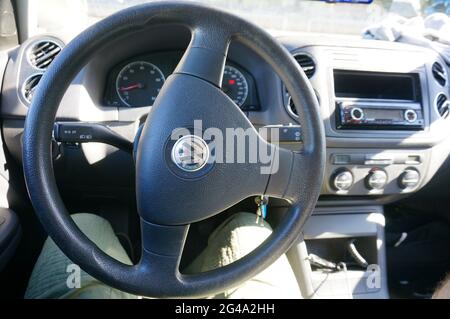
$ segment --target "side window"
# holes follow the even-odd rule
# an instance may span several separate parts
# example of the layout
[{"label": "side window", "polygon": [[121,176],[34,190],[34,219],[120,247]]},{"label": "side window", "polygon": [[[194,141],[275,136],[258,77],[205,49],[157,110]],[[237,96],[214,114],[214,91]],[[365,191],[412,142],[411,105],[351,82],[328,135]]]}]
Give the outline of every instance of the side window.
[{"label": "side window", "polygon": [[18,45],[18,37],[16,24],[13,5],[12,6],[11,0],[0,0],[0,51],[13,47]]}]

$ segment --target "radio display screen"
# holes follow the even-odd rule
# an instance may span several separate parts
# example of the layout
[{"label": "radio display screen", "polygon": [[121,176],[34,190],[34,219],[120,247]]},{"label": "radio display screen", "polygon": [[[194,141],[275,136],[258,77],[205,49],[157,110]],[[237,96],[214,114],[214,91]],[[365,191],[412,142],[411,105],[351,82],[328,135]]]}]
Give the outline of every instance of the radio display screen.
[{"label": "radio display screen", "polygon": [[364,109],[365,118],[369,119],[382,120],[403,120],[403,110],[398,110],[378,109]]},{"label": "radio display screen", "polygon": [[334,70],[334,78],[335,96],[339,98],[377,99],[392,100],[396,100],[420,102],[420,83],[418,73],[388,73],[338,70]]}]

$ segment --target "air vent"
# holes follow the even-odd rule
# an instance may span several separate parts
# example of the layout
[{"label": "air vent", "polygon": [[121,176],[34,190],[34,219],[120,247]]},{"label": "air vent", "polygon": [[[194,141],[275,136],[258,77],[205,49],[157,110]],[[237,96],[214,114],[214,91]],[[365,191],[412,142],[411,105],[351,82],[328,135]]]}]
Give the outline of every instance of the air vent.
[{"label": "air vent", "polygon": [[296,109],[295,105],[289,93],[287,92],[286,92],[288,104],[287,102],[287,109],[289,114],[290,112],[290,115],[296,118],[298,118],[298,113]]},{"label": "air vent", "polygon": [[[285,100],[287,101],[286,108],[288,112],[292,117],[297,118],[298,118],[298,113],[294,103],[288,91],[286,89],[285,94]],[[315,95],[317,99],[317,101],[320,105],[320,98],[317,91],[315,89],[314,91]]]},{"label": "air vent", "polygon": [[446,95],[441,93],[438,96],[436,99],[436,104],[437,110],[441,117],[445,119],[446,118],[449,116],[450,110],[450,102],[448,99]]},{"label": "air vent", "polygon": [[309,55],[305,54],[297,54],[295,55],[294,56],[295,60],[297,61],[305,73],[308,78],[310,78],[314,75],[316,70],[316,66],[314,61]]},{"label": "air vent", "polygon": [[436,62],[432,65],[432,71],[433,75],[436,80],[441,86],[445,86],[446,84],[447,79],[445,70],[443,66],[440,63]]},{"label": "air vent", "polygon": [[29,52],[28,56],[29,62],[32,66],[36,67],[37,69],[44,70],[50,65],[62,49],[60,45],[54,42],[49,40],[44,40],[46,41],[41,41],[37,43],[33,46]]},{"label": "air vent", "polygon": [[[294,55],[294,58],[299,64],[308,78],[311,78],[315,73],[316,69],[316,65],[313,59],[308,55],[304,53],[299,53]],[[293,101],[290,95],[286,90],[285,92],[286,96],[285,101],[287,101],[286,108],[288,112],[292,117],[297,118],[298,118],[298,114]]]},{"label": "air vent", "polygon": [[30,77],[25,81],[23,85],[22,92],[23,96],[28,103],[31,103],[34,94],[41,79],[43,75],[44,74],[35,74]]}]

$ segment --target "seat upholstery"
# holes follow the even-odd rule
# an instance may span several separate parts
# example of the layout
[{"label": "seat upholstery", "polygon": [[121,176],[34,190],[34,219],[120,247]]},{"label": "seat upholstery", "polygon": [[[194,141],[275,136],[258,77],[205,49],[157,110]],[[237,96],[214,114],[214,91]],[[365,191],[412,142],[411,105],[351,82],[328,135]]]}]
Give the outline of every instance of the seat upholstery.
[{"label": "seat upholstery", "polygon": [[[96,299],[137,298],[134,296],[110,287],[100,282],[85,272],[81,270],[81,289],[69,288],[66,282],[70,274],[67,271],[67,267],[73,263],[56,245],[49,237],[45,243],[33,271],[25,294],[25,298],[33,299],[40,298],[69,298]],[[131,261],[120,243],[109,222],[103,218],[96,215],[88,214],[77,214],[72,216],[74,221],[83,233],[101,249],[110,256],[126,264],[131,264]]]},{"label": "seat upholstery", "polygon": [[[92,299],[110,299],[137,298],[137,297],[107,286],[81,270],[81,289],[69,289],[66,283],[69,274],[66,272],[67,266],[72,263],[55,244],[51,239],[47,239],[32,274],[26,293],[25,298],[69,298]],[[269,224],[254,214],[246,213],[240,213],[232,216],[218,227],[209,238],[207,247],[186,270],[187,273],[199,273],[227,265],[243,257],[252,251],[264,241],[272,232]],[[264,299],[287,298],[301,298],[297,282],[286,256],[282,256],[271,266],[264,271],[242,285],[215,296],[215,298],[259,298]],[[124,263],[131,264],[131,262],[108,221],[96,215],[84,214],[78,214],[72,216],[79,229],[100,248],[112,257]]]},{"label": "seat upholstery", "polygon": [[[218,227],[209,238],[207,247],[201,254],[186,270],[190,273],[195,273],[208,271],[217,268],[225,266],[243,257],[251,252],[255,249],[271,235],[272,231],[270,225],[261,218],[258,219],[255,214],[247,213],[240,213],[232,216]],[[301,294],[294,274],[286,256],[283,255],[267,269],[238,287],[233,288],[214,297],[216,298],[239,299],[256,299],[301,298]]]}]

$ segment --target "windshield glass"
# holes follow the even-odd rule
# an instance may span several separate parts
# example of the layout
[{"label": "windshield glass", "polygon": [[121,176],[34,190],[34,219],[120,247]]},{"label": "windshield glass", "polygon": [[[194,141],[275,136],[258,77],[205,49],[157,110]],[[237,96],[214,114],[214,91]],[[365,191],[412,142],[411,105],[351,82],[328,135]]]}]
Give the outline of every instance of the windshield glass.
[{"label": "windshield glass", "polygon": [[[337,0],[219,0],[199,0],[204,3],[227,10],[243,17],[269,30],[286,31],[295,31],[360,35],[363,29],[386,18],[393,16],[400,16],[408,18],[417,17],[423,17],[434,12],[443,12],[448,14],[450,10],[450,0],[364,0],[372,3],[350,3],[346,0],[341,3]],[[64,32],[75,35],[93,23],[121,9],[138,4],[153,1],[151,0],[43,0],[37,1],[29,0],[29,6],[34,6],[33,11],[37,13],[33,34],[60,32]]]}]

